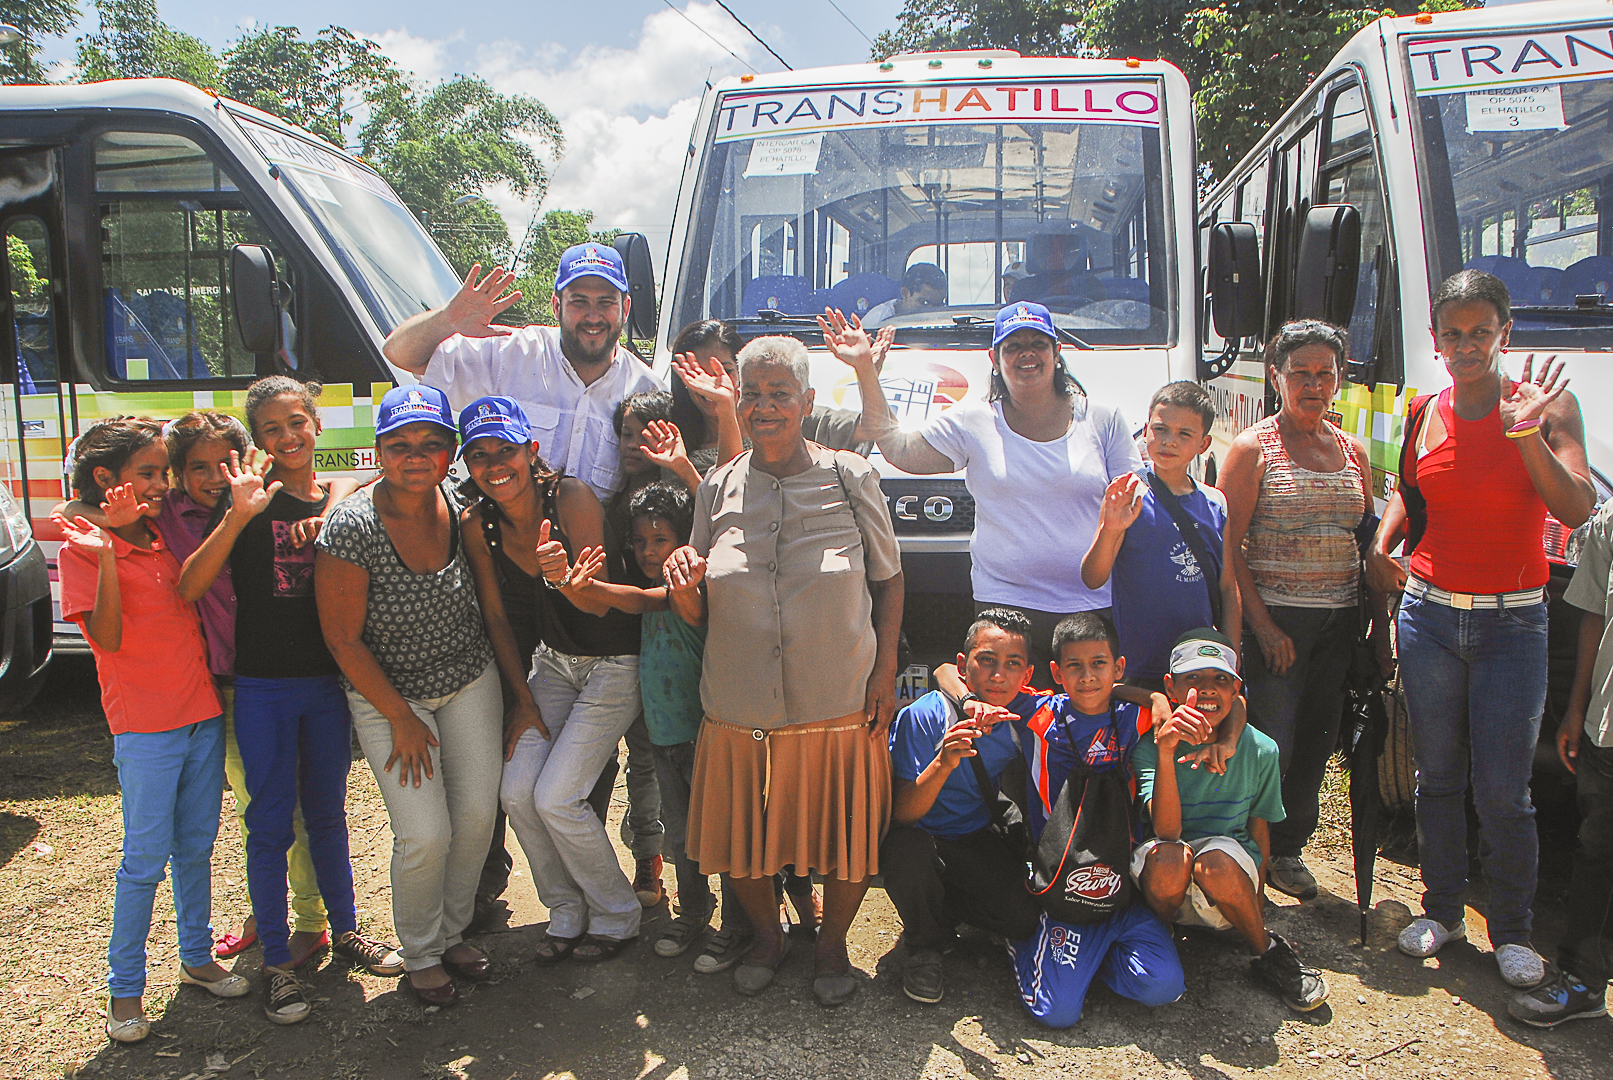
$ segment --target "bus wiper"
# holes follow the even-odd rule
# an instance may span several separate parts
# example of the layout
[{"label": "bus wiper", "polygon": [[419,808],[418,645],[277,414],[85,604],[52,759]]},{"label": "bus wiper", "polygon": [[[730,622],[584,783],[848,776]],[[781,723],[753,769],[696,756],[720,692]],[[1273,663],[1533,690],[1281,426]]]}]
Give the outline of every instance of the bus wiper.
[{"label": "bus wiper", "polygon": [[[1063,327],[1058,326],[1055,322],[1055,329],[1065,342],[1073,345],[1079,349],[1092,350],[1093,346]],[[953,321],[956,325],[972,327],[978,324],[983,325],[990,324],[993,320],[988,320],[969,314],[961,314],[953,316]]]},{"label": "bus wiper", "polygon": [[1576,303],[1569,305],[1535,305],[1513,304],[1510,310],[1532,314],[1583,316],[1591,316],[1599,318],[1613,318],[1613,305],[1605,303],[1587,304],[1583,305]]},{"label": "bus wiper", "polygon": [[785,326],[804,326],[818,328],[817,315],[789,314],[773,308],[762,308],[753,315],[735,317],[729,321],[737,323],[759,323],[770,326],[776,325]]}]

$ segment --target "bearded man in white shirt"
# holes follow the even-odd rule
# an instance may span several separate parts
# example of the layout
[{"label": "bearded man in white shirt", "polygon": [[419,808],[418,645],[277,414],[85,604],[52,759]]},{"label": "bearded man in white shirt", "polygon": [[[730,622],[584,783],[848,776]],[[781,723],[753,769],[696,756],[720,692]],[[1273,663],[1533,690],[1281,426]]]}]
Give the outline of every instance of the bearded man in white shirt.
[{"label": "bearded man in white shirt", "polygon": [[632,305],[622,256],[609,244],[591,242],[570,247],[562,254],[551,303],[559,327],[532,325],[516,329],[491,322],[521,297],[519,292],[505,292],[515,276],[499,267],[478,278],[480,266],[473,267],[459,292],[443,307],[407,319],[388,336],[382,351],[390,362],[446,393],[455,411],[484,395],[505,395],[518,401],[527,413],[540,453],[551,466],[584,481],[603,502],[623,485],[617,438],[611,418],[618,403],[635,393],[665,388],[647,366],[618,344]]}]

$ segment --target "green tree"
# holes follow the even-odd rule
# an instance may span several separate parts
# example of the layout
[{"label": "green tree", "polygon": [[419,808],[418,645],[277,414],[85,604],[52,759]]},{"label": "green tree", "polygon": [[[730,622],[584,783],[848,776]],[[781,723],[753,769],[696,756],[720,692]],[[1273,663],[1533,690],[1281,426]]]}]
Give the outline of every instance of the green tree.
[{"label": "green tree", "polygon": [[28,301],[44,294],[50,282],[38,275],[31,248],[21,237],[8,233],[6,237],[7,256],[9,264],[13,300]]},{"label": "green tree", "polygon": [[227,96],[276,115],[343,147],[346,131],[353,124],[353,110],[362,103],[373,101],[404,85],[406,77],[372,40],[361,38],[342,27],[328,26],[310,39],[303,38],[299,28],[282,26],[247,32],[224,52],[220,90]]},{"label": "green tree", "polygon": [[520,256],[517,286],[523,293],[523,300],[502,319],[515,325],[523,322],[553,325],[554,319],[550,302],[561,256],[568,247],[591,241],[610,243],[621,231],[617,229],[593,230],[594,212],[586,210],[549,210],[528,229]]},{"label": "green tree", "polygon": [[99,22],[97,32],[77,39],[76,58],[81,81],[88,82],[122,78],[169,77],[204,87],[215,87],[219,80],[219,60],[208,45],[194,36],[178,31],[161,20],[155,0],[94,0]]},{"label": "green tree", "polygon": [[46,73],[39,59],[43,46],[43,38],[64,36],[72,31],[79,17],[79,0],[0,0],[0,22],[15,26],[25,34],[24,41],[8,46],[0,46],[0,84],[9,85],[45,83]]},{"label": "green tree", "polygon": [[425,91],[400,81],[388,84],[370,101],[370,115],[359,136],[360,153],[386,178],[411,210],[424,215],[428,226],[457,270],[463,274],[474,263],[509,263],[514,254],[505,223],[491,201],[466,197],[480,195],[490,186],[504,182],[517,196],[539,202],[547,188],[548,173],[533,144],[544,145],[557,157],[565,146],[560,124],[547,107],[532,97],[500,94],[479,78],[459,75]]}]

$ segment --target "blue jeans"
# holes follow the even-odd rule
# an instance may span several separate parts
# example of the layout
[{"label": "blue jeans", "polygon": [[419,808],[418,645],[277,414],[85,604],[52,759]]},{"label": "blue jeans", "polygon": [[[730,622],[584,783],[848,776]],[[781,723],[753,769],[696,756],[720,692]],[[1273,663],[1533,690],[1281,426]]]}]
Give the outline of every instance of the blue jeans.
[{"label": "blue jeans", "polygon": [[224,724],[221,716],[161,733],[125,733],[114,736],[114,759],[121,787],[124,824],[123,856],[116,877],[113,925],[108,951],[110,995],[119,998],[143,996],[146,978],[146,942],[152,922],[155,891],[171,861],[173,868],[173,893],[180,960],[195,969],[212,963],[213,938],[210,923],[210,884],[211,856],[218,829],[222,798],[224,755]]},{"label": "blue jeans", "polygon": [[527,859],[540,900],[550,911],[549,934],[569,939],[586,933],[619,940],[637,936],[643,911],[628,878],[624,875],[603,825],[587,801],[606,761],[640,712],[638,656],[582,657],[559,653],[545,645],[538,648],[529,684],[551,738],[545,739],[533,728],[523,733],[504,769],[498,797]]},{"label": "blue jeans", "polygon": [[1489,934],[1492,946],[1529,942],[1539,847],[1529,784],[1547,688],[1547,611],[1545,603],[1502,609],[1456,610],[1407,594],[1398,617],[1398,646],[1417,776],[1416,811],[1425,915],[1448,926],[1463,918],[1468,869],[1465,801],[1470,772],[1480,828],[1482,870],[1490,889]]},{"label": "blue jeans", "polygon": [[1184,974],[1171,932],[1149,908],[1138,902],[1100,923],[1077,925],[1057,921],[1042,913],[1038,932],[1029,939],[1009,942],[1009,951],[1015,967],[1023,1004],[1035,1020],[1051,1028],[1069,1028],[1079,1021],[1091,983],[1098,977],[1118,995],[1154,1008],[1177,1000],[1186,992]]},{"label": "blue jeans", "polygon": [[345,806],[346,786],[351,764],[351,724],[346,696],[335,675],[327,676],[270,679],[241,677],[236,678],[234,726],[250,798],[246,811],[248,886],[266,965],[285,966],[292,961],[288,947],[287,892],[288,852],[295,841],[294,815],[300,805],[318,889],[326,907],[331,931],[337,935],[357,929]]},{"label": "blue jeans", "polygon": [[1319,792],[1338,739],[1344,703],[1344,684],[1359,623],[1358,608],[1268,607],[1275,623],[1294,643],[1296,661],[1281,675],[1271,672],[1253,635],[1246,636],[1243,654],[1246,666],[1245,689],[1250,723],[1272,738],[1279,749],[1285,819],[1270,826],[1270,844],[1272,857],[1298,857],[1312,836],[1319,820]]}]

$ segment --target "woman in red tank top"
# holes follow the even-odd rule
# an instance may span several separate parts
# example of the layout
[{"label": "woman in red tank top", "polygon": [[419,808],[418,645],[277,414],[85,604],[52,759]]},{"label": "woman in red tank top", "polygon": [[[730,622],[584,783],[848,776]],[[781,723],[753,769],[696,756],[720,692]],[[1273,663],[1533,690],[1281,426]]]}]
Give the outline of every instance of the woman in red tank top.
[{"label": "woman in red tank top", "polygon": [[[1544,587],[1549,577],[1542,541],[1547,511],[1571,529],[1588,519],[1594,504],[1578,404],[1548,357],[1535,380],[1533,357],[1525,358],[1519,382],[1504,369],[1504,352],[1511,332],[1510,298],[1502,281],[1479,271],[1462,271],[1439,286],[1432,300],[1435,342],[1453,383],[1433,399],[1419,398],[1410,409],[1400,478],[1367,561],[1374,587],[1405,593],[1398,619],[1399,654],[1417,772],[1416,807],[1425,914],[1400,933],[1400,949],[1423,958],[1467,932],[1463,919],[1468,868],[1465,802],[1470,773],[1490,894],[1488,931],[1502,977],[1513,986],[1534,987],[1545,978],[1544,964],[1529,942],[1539,848],[1528,784],[1547,690],[1547,619]],[[1404,540],[1411,552],[1409,575],[1390,555]]]}]

